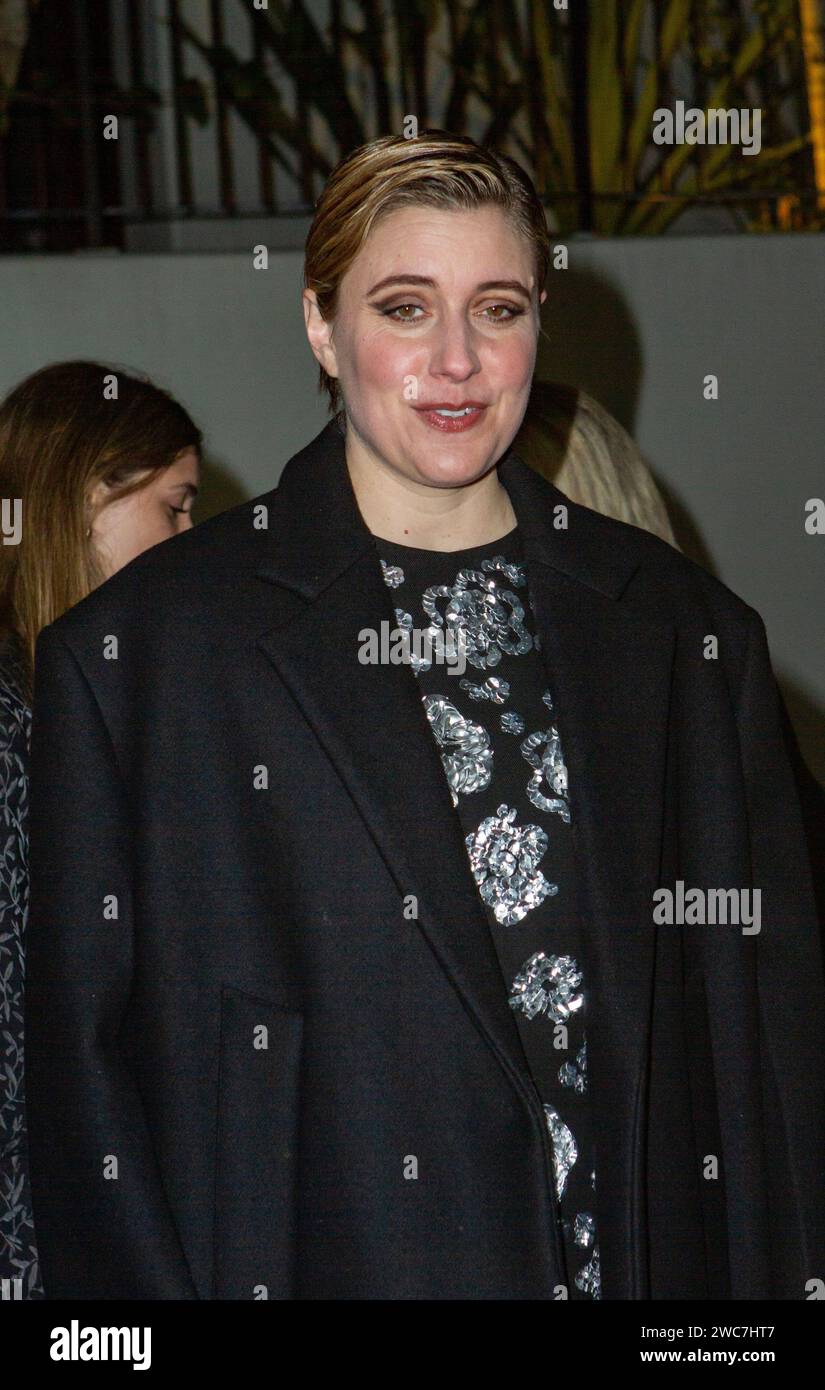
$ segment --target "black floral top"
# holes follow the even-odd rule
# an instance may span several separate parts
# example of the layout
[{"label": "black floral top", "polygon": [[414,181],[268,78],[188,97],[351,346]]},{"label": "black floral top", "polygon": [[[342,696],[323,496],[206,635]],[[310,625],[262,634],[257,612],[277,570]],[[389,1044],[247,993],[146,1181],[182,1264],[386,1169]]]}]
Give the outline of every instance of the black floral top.
[{"label": "black floral top", "polygon": [[409,655],[463,831],[473,875],[483,904],[529,1066],[544,1110],[554,1157],[555,1194],[566,1268],[562,1275],[569,1299],[600,1299],[601,1293],[595,1210],[595,1152],[591,1128],[584,1018],[586,994],[582,970],[567,778],[554,700],[535,628],[518,528],[494,543],[457,552],[437,552],[408,547],[375,538],[386,584],[392,589],[398,627],[407,633]]},{"label": "black floral top", "polygon": [[28,762],[32,714],[25,698],[23,653],[15,636],[0,641],[0,815],[2,819],[2,841],[0,847],[0,1079],[0,1299],[44,1298],[35,1241],[27,1165],[23,1049],[23,1004],[25,933],[28,905]]}]

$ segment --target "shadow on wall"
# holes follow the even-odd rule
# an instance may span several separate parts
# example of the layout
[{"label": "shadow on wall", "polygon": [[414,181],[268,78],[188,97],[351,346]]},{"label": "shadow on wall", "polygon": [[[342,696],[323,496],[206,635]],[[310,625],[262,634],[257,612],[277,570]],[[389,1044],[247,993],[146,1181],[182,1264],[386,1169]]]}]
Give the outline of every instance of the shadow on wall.
[{"label": "shadow on wall", "polygon": [[231,471],[231,467],[222,460],[211,456],[207,451],[204,455],[201,468],[200,489],[193,512],[195,524],[205,521],[250,499],[248,491],[243,488]]},{"label": "shadow on wall", "polygon": [[[551,277],[548,297],[542,311],[542,328],[537,355],[536,380],[542,383],[562,383],[579,388],[595,398],[633,437],[644,364],[641,344],[633,316],[621,293],[603,276],[591,269],[576,269]],[[691,514],[644,460],[664,501],[678,548],[714,576],[719,577],[712,557]]]},{"label": "shadow on wall", "polygon": [[542,310],[542,332],[539,341],[535,375],[538,380],[560,382],[580,388],[593,396],[633,435],[643,368],[641,344],[632,315],[621,294],[606,278],[591,270],[569,269],[563,273],[551,273],[547,298]]},{"label": "shadow on wall", "polygon": [[[719,579],[715,562],[690,511],[657,476],[632,441],[644,363],[640,340],[631,312],[616,287],[592,270],[576,270],[554,277],[543,309],[534,388],[517,446],[523,458],[575,499],[668,538],[659,510],[663,501],[675,541],[684,554]],[[776,671],[784,702],[785,736],[799,792],[821,921],[825,930],[825,713],[798,684]],[[593,472],[605,474],[595,490],[575,487],[586,458],[571,468],[572,449],[567,451],[575,418],[586,449],[588,434],[601,427],[608,456],[606,469],[603,449],[592,455]],[[612,492],[630,492],[629,512],[614,500],[609,506],[599,499],[598,488],[608,496]],[[612,423],[591,407],[598,402],[616,419]],[[611,457],[620,477],[609,478]],[[595,399],[589,403],[576,398],[581,391]],[[614,428],[617,420],[630,439]],[[635,505],[642,521],[632,514]]]},{"label": "shadow on wall", "polygon": [[592,510],[648,531],[677,548],[677,543],[662,496],[645,461],[629,433],[591,394],[571,386],[534,380],[525,417],[514,442],[517,455],[572,500]]}]

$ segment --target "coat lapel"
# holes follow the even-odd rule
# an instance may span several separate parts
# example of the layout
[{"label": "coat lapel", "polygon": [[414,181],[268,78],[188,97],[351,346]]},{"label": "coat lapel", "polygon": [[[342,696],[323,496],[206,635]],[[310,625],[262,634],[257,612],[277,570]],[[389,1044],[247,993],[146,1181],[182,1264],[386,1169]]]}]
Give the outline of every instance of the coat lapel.
[{"label": "coat lapel", "polygon": [[[660,885],[670,687],[676,629],[618,602],[639,563],[626,555],[603,552],[599,528],[587,510],[574,506],[511,455],[499,465],[501,482],[507,487],[522,533],[531,597],[555,702],[568,776],[579,893],[583,959],[588,990],[587,1042],[591,1100],[597,1142],[597,1208],[604,1298],[646,1297],[644,1166],[644,1101],[653,986],[654,955],[653,890]],[[555,507],[567,510],[568,530],[553,530]]]},{"label": "coat lapel", "polygon": [[[639,1125],[653,968],[652,891],[659,882],[666,734],[674,631],[617,602],[637,564],[618,553],[604,554],[592,517],[510,454],[498,466],[520,525],[537,627],[555,696],[570,783],[571,815],[580,886],[585,976],[589,980],[588,1053],[597,1134],[607,1138],[597,1156],[598,1208],[603,1263],[616,1274],[604,1297],[643,1297],[642,1134]],[[394,621],[393,598],[382,577],[375,545],[357,507],[345,462],[343,437],[335,421],[286,465],[279,487],[266,499],[270,505],[268,550],[258,576],[269,585],[272,620],[258,643],[295,699],[346,786],[399,889],[399,927],[403,895],[416,895],[419,923],[434,953],[514,1085],[535,1113],[536,1096],[443,770],[410,667],[359,663],[360,631]],[[566,532],[553,525],[553,507],[567,505],[571,522]]]},{"label": "coat lapel", "polygon": [[273,600],[282,617],[258,639],[258,644],[286,684],[351,795],[399,890],[399,931],[404,925],[402,898],[413,894],[417,900],[418,922],[436,956],[516,1087],[527,1097],[532,1085],[516,1025],[503,990],[497,955],[472,875],[459,821],[454,812],[445,775],[411,668],[405,665],[367,665],[358,661],[362,630],[396,625],[392,594],[383,579],[375,544],[361,517],[347,476],[342,439],[333,422],[309,448],[290,461],[270,505],[270,528],[277,539],[258,577],[290,592]]}]

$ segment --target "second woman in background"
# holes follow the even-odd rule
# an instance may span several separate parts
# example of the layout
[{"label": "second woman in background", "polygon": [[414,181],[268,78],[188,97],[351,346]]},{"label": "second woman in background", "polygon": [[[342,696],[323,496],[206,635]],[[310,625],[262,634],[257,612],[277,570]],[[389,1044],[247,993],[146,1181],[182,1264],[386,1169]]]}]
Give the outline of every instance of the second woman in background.
[{"label": "second woman in background", "polygon": [[71,361],[47,366],[16,385],[0,407],[0,488],[4,500],[3,543],[0,547],[0,1040],[0,1281],[10,1280],[3,1296],[16,1299],[43,1297],[27,1169],[24,1092],[23,1003],[28,882],[27,857],[28,771],[34,648],[39,632],[141,552],[191,526],[191,506],[198,489],[202,435],[181,405],[150,382],[92,361]]}]

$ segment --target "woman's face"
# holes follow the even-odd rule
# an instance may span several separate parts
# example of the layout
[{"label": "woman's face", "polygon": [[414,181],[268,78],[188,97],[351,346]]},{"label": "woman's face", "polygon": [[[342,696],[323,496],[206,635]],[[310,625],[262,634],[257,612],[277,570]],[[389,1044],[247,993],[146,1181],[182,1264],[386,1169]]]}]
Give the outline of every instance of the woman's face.
[{"label": "woman's face", "polygon": [[348,420],[360,449],[412,480],[437,487],[461,486],[482,477],[505,453],[520,426],[527,404],[536,354],[539,314],[533,249],[497,206],[487,206],[470,211],[413,207],[388,214],[372,230],[341,283],[335,322],[324,324],[311,291],[304,292],[307,331],[318,360],[341,384]]},{"label": "woman's face", "polygon": [[107,490],[105,484],[98,484],[92,496],[92,540],[97,558],[107,578],[148,548],[192,527],[190,508],[198,490],[199,460],[193,448],[179,455],[177,459],[144,487],[122,498],[106,502]]}]

